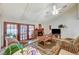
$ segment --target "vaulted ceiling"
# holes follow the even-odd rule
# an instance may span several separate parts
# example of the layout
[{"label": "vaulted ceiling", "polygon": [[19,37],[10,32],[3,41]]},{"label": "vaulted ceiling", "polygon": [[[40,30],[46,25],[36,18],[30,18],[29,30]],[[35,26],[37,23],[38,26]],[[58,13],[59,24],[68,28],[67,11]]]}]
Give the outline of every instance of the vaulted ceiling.
[{"label": "vaulted ceiling", "polygon": [[56,5],[58,9],[59,8],[63,8],[60,10],[60,13],[62,13],[66,11],[68,9],[70,9],[68,8],[74,4],[66,3],[4,3],[0,4],[0,16],[1,16],[8,19],[13,19],[24,20],[33,21],[37,21],[42,22],[43,21],[47,21],[57,16],[52,15],[51,12],[53,5]]}]

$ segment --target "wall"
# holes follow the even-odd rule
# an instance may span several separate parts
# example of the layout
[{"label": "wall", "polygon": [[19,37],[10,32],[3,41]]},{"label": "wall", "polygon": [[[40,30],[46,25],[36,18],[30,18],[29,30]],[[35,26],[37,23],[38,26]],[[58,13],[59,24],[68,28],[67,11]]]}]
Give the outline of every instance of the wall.
[{"label": "wall", "polygon": [[[68,10],[62,14],[58,17],[54,19],[53,19],[50,21],[52,25],[52,28],[58,28],[59,23],[60,24],[63,24],[67,26],[66,28],[62,29],[62,35],[61,33],[62,37],[69,37],[74,38],[78,36],[79,36],[79,26],[78,28],[79,24],[79,19],[77,17],[77,9],[75,4],[73,7],[72,7]],[[53,20],[54,20],[54,21],[53,22]]]},{"label": "wall", "polygon": [[[1,34],[2,36],[1,28],[1,24],[0,25],[0,50],[1,48],[2,43],[1,45],[2,41]],[[1,22],[1,19],[0,21]]]}]

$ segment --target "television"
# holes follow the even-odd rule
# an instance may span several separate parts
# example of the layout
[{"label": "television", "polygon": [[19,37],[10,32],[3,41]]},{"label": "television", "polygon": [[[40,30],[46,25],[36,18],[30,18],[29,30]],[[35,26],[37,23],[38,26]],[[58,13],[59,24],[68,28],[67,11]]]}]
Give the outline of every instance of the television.
[{"label": "television", "polygon": [[59,29],[52,29],[52,34],[61,34],[61,30]]}]

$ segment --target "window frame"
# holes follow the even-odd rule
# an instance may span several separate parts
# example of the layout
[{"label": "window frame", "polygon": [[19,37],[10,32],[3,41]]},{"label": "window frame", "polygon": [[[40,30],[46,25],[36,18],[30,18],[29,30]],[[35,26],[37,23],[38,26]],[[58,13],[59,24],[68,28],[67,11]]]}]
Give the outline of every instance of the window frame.
[{"label": "window frame", "polygon": [[7,31],[6,32],[7,28],[7,24],[15,24],[17,27],[17,40],[20,41],[21,41],[20,38],[20,26],[22,25],[26,25],[27,27],[27,32],[26,36],[27,34],[27,39],[24,40],[29,40],[34,38],[36,37],[30,38],[29,37],[29,26],[34,26],[34,35],[35,33],[35,25],[31,24],[25,24],[21,23],[9,22],[4,22],[4,30],[3,34],[4,38],[4,46],[6,46],[5,36],[7,35],[5,35]]}]

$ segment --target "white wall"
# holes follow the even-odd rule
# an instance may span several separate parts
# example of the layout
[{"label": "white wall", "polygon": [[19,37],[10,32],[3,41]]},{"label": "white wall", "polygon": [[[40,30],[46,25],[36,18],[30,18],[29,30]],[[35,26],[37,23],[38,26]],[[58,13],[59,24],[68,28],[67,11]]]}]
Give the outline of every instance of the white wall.
[{"label": "white wall", "polygon": [[[1,48],[1,35],[2,34],[0,33],[0,50]],[[0,24],[0,28],[1,28],[1,26]],[[0,30],[0,31],[1,32],[1,29]]]},{"label": "white wall", "polygon": [[[75,38],[75,37],[79,36],[79,19],[77,17],[76,12],[77,14],[76,7],[77,6],[74,6],[71,8],[66,12],[62,14],[57,18],[53,19],[50,21],[52,25],[52,28],[58,28],[59,23],[60,24],[63,24],[67,26],[67,28],[62,29],[62,37],[71,37]],[[53,22],[53,20],[54,20],[54,21]]]}]

